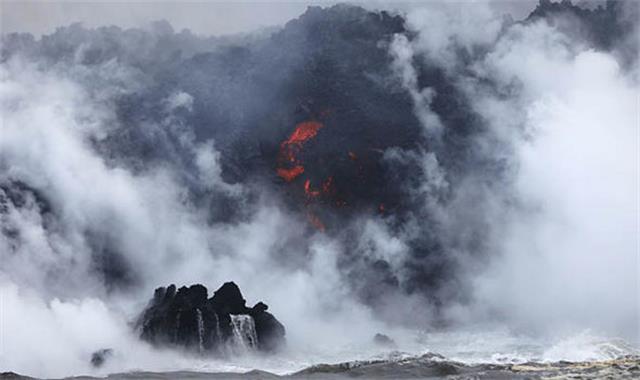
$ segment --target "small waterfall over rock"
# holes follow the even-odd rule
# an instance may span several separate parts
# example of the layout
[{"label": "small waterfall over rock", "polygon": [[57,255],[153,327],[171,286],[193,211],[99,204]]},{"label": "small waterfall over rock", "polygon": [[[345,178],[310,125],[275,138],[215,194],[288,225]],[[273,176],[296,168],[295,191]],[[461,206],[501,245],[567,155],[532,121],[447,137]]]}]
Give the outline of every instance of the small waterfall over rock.
[{"label": "small waterfall over rock", "polygon": [[207,297],[207,288],[198,284],[178,289],[173,284],[166,288],[158,288],[154,293],[154,297],[147,307],[138,318],[135,327],[140,329],[141,338],[159,347],[166,346],[186,349],[191,352],[227,357],[255,352],[274,352],[285,343],[285,327],[271,314],[267,312],[268,306],[260,301],[251,308],[247,307],[239,288],[232,282],[228,282],[218,289],[211,298]]},{"label": "small waterfall over rock", "polygon": [[254,319],[248,315],[230,315],[231,323],[232,335],[230,343],[231,343],[231,351],[237,354],[240,354],[255,351],[257,348],[258,341]]},{"label": "small waterfall over rock", "polygon": [[204,352],[204,338],[205,330],[204,323],[201,310],[198,308],[196,308],[196,320],[198,332],[198,342],[199,346],[198,347],[200,352]]}]

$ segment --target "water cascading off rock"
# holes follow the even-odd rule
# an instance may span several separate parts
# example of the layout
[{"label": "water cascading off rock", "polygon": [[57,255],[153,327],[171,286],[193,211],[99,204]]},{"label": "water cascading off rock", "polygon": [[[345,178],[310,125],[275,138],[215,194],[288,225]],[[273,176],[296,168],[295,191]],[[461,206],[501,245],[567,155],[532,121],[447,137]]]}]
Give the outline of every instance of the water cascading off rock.
[{"label": "water cascading off rock", "polygon": [[251,308],[247,307],[238,286],[232,282],[227,282],[208,299],[206,286],[198,284],[178,289],[173,285],[156,289],[153,298],[138,319],[136,325],[142,339],[156,346],[175,347],[206,354],[223,355],[239,355],[254,351],[274,352],[285,344],[285,328],[271,313],[267,312],[268,306],[261,301]]},{"label": "water cascading off rock", "polygon": [[233,354],[242,354],[256,350],[258,346],[258,339],[254,319],[249,315],[231,315],[231,325],[233,334],[229,348]]}]

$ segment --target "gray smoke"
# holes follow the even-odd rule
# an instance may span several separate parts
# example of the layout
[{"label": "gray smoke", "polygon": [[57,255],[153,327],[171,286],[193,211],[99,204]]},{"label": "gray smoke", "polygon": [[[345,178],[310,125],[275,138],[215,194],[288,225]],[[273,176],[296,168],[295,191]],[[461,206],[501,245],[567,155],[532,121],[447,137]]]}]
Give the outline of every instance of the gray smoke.
[{"label": "gray smoke", "polygon": [[[0,368],[40,376],[62,376],[90,370],[87,355],[99,348],[114,347],[119,354],[118,368],[144,367],[160,369],[175,354],[155,351],[136,341],[126,325],[159,285],[201,283],[211,288],[231,279],[239,284],[249,302],[263,299],[287,327],[291,352],[313,343],[321,348],[368,341],[377,331],[394,331],[401,342],[408,330],[496,322],[546,335],[590,328],[638,342],[638,109],[638,5],[630,2],[610,3],[590,11],[543,1],[527,20],[517,22],[485,4],[415,6],[401,11],[369,11],[346,5],[311,9],[281,28],[231,37],[199,37],[186,30],[176,33],[166,21],[143,28],[65,26],[38,39],[28,34],[3,34],[0,65],[2,121],[0,140]],[[277,176],[279,150],[299,122],[319,119],[325,127],[301,151],[305,174],[289,184]],[[304,193],[303,178],[319,190],[330,176],[334,186],[317,200]],[[313,227],[312,216],[324,222],[324,232]],[[66,341],[64,350],[50,349]]]}]

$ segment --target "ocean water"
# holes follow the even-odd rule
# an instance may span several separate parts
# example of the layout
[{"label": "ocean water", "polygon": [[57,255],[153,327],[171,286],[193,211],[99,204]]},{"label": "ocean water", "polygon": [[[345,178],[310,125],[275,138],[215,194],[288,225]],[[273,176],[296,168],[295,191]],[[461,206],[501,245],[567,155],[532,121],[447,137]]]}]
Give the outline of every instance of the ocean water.
[{"label": "ocean water", "polygon": [[249,349],[238,351],[228,358],[215,358],[183,354],[172,351],[154,351],[162,360],[137,366],[117,351],[102,368],[72,375],[86,375],[100,377],[110,375],[116,378],[224,378],[239,376],[246,378],[268,378],[275,376],[310,378],[336,378],[357,376],[363,378],[421,378],[449,376],[465,378],[484,377],[515,377],[532,378],[553,376],[568,377],[576,375],[598,378],[602,376],[626,377],[633,378],[640,374],[640,349],[621,339],[600,336],[589,330],[556,339],[542,338],[498,328],[491,330],[414,331],[395,338],[397,344],[392,347],[380,347],[368,341],[343,345],[316,344],[312,341],[305,347],[288,347],[278,355],[263,355]]},{"label": "ocean water", "polygon": [[[238,317],[233,320],[235,333],[226,357],[215,357],[169,349],[156,349],[140,340],[132,330],[129,316],[113,311],[97,300],[74,303],[54,301],[49,304],[26,302],[28,297],[20,297],[16,288],[5,288],[0,299],[5,325],[29,326],[18,331],[5,329],[0,331],[0,372],[11,372],[38,378],[61,378],[77,376],[105,377],[110,375],[122,378],[129,376],[176,378],[180,373],[190,377],[223,376],[253,376],[258,372],[266,376],[318,376],[338,373],[345,376],[418,378],[448,374],[453,376],[493,372],[513,374],[513,369],[539,372],[543,368],[553,374],[572,369],[567,363],[580,363],[579,371],[594,371],[594,366],[619,371],[628,376],[640,376],[640,350],[636,343],[592,330],[582,330],[553,335],[543,325],[544,335],[531,330],[509,328],[504,325],[484,325],[426,330],[412,330],[390,327],[384,324],[365,324],[365,318],[331,320],[335,324],[333,331],[324,325],[296,320],[287,321],[287,346],[279,353],[272,355],[261,354],[255,350],[255,328],[249,319]],[[90,364],[92,352],[106,348],[114,350],[102,366],[96,369]],[[374,344],[373,337],[377,331],[392,338],[395,344],[385,346]],[[408,377],[397,371],[412,367]]]}]

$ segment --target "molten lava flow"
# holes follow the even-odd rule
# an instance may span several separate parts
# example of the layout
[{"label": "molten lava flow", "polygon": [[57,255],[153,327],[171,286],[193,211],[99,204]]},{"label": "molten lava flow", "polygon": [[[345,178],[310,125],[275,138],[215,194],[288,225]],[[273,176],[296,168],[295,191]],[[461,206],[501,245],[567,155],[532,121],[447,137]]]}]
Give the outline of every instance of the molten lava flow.
[{"label": "molten lava flow", "polygon": [[[297,124],[292,134],[284,141],[280,145],[280,149],[278,157],[278,166],[276,172],[278,176],[282,178],[287,182],[291,182],[304,173],[305,169],[302,161],[298,156],[305,143],[317,136],[318,132],[324,126],[320,122],[314,121],[308,121]],[[307,178],[304,183],[304,190],[307,200],[306,205],[308,208],[310,200],[318,198],[322,195],[327,195],[333,191],[333,176],[329,176],[322,183],[319,189],[313,189],[311,186],[311,180]],[[325,227],[321,220],[311,211],[307,208],[307,216],[310,224],[320,231],[325,231]]]},{"label": "molten lava flow", "polygon": [[317,135],[319,128],[320,130],[323,126],[321,123],[313,121],[309,121],[297,124],[296,128],[289,138],[282,143],[281,147],[295,144],[300,145]]},{"label": "molten lava flow", "polygon": [[284,179],[285,181],[289,182],[293,181],[293,180],[304,172],[304,167],[300,165],[299,165],[290,169],[280,168],[277,169],[277,175]]},{"label": "molten lava flow", "polygon": [[323,181],[322,185],[320,190],[313,190],[311,187],[311,182],[308,178],[305,182],[304,185],[305,194],[310,198],[318,197],[321,195],[328,195],[332,192],[333,188],[333,176],[329,176],[328,178]]},{"label": "molten lava flow", "polygon": [[[290,182],[304,172],[304,168],[297,156],[304,143],[313,138],[317,135],[319,129],[323,127],[321,123],[313,121],[308,121],[297,124],[296,128],[289,138],[281,143],[279,155],[279,166],[277,169],[277,175],[284,179],[285,181]],[[288,167],[292,165],[294,167]]]},{"label": "molten lava flow", "polygon": [[310,181],[311,180],[307,179],[304,184],[304,186],[305,194],[309,197],[314,198],[312,197],[317,197],[321,194],[320,191],[316,190],[312,190],[310,185]]}]

